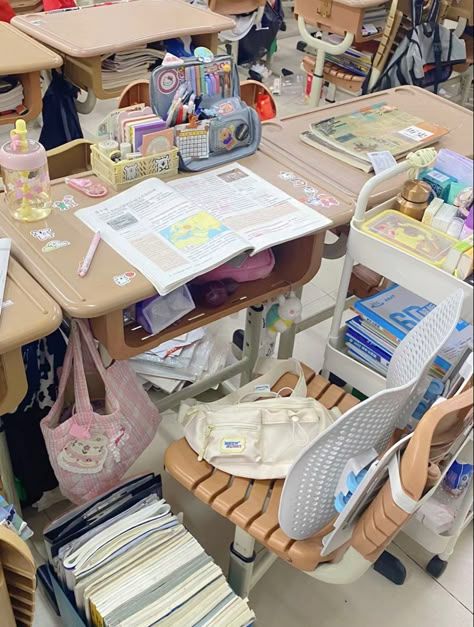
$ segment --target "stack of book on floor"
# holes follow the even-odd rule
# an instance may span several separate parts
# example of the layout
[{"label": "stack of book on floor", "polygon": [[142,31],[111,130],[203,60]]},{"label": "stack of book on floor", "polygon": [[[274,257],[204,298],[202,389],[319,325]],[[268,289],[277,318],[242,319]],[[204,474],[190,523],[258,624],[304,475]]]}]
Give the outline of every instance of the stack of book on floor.
[{"label": "stack of book on floor", "polygon": [[[409,331],[435,307],[435,305],[399,286],[395,285],[383,292],[357,301],[353,306],[357,316],[346,322],[345,343],[350,356],[386,377],[391,359],[396,348]],[[472,350],[473,334],[472,325],[460,320],[456,329],[433,363],[430,375],[444,382],[449,378],[450,374],[468,349]]]},{"label": "stack of book on floor", "polygon": [[[377,50],[378,42],[366,42],[364,49],[359,49],[354,46],[345,51],[343,54],[334,55],[326,52],[326,60],[347,72],[355,75],[365,77],[369,72],[371,68],[373,60]],[[323,34],[321,39],[337,46],[343,41],[342,37],[336,34]]]},{"label": "stack of book on floor", "polygon": [[17,112],[17,113],[22,114],[18,109],[23,108],[23,85],[15,79],[8,77],[0,77],[0,115],[4,115]]},{"label": "stack of book on floor", "polygon": [[[57,601],[65,625],[80,624],[105,627],[143,627],[150,624],[165,627],[213,626],[232,627],[245,627],[252,624],[255,618],[246,601],[239,597],[232,591],[221,570],[171,511],[169,506],[161,496],[161,482],[159,477],[146,475],[122,484],[90,503],[62,516],[45,529],[45,544],[54,573],[52,579]],[[72,620],[72,609],[81,623]]]},{"label": "stack of book on floor", "polygon": [[102,82],[104,89],[112,90],[125,86],[134,81],[139,80],[149,80],[149,72],[155,65],[161,61],[165,53],[150,47],[142,46],[134,49],[116,53],[102,61]]}]

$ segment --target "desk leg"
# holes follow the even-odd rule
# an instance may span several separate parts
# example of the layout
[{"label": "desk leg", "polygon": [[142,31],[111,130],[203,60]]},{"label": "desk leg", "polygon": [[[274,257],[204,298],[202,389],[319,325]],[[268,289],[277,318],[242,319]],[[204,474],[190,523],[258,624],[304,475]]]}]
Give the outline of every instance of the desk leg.
[{"label": "desk leg", "polygon": [[[0,357],[0,416],[14,410],[27,393],[27,383],[22,356],[21,347],[5,354]],[[14,477],[4,429],[0,418],[0,477],[6,493],[5,495],[8,501],[13,504],[19,513],[21,513],[21,508],[15,485]]]},{"label": "desk leg", "polygon": [[260,344],[260,340],[262,325],[263,305],[259,306],[253,306],[248,308],[246,314],[246,322],[244,336],[244,342],[242,358],[249,361],[242,372],[239,385],[243,386],[252,380],[256,361],[258,357]]}]

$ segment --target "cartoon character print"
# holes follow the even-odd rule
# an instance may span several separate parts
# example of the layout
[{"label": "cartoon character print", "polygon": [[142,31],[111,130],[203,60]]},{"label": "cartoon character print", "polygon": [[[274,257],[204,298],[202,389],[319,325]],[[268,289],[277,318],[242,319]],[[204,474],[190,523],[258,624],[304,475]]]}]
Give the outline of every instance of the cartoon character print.
[{"label": "cartoon character print", "polygon": [[59,454],[57,460],[59,465],[64,469],[70,472],[85,474],[95,474],[101,472],[104,466],[109,450],[110,444],[108,439],[103,433],[97,432],[92,432],[90,439],[78,438],[73,438],[66,444]]},{"label": "cartoon character print", "polygon": [[40,241],[46,241],[54,237],[55,235],[51,228],[44,228],[42,229],[32,230],[31,233],[32,236]]},{"label": "cartoon character print", "polygon": [[138,164],[134,163],[133,163],[125,166],[124,166],[123,170],[124,178],[126,181],[130,181],[135,179],[139,177],[139,168]]},{"label": "cartoon character print", "polygon": [[164,156],[157,159],[155,159],[155,166],[157,170],[158,174],[159,173],[166,171],[170,169],[170,155],[168,154]]},{"label": "cartoon character print", "polygon": [[236,145],[236,141],[234,137],[235,128],[232,124],[231,126],[222,129],[219,133],[219,139],[223,146],[228,150],[232,149]]},{"label": "cartoon character print", "polygon": [[61,211],[66,211],[70,209],[71,208],[78,206],[78,204],[74,199],[72,195],[65,195],[61,201],[57,201],[53,203],[53,207]]},{"label": "cartoon character print", "polygon": [[126,285],[130,283],[132,279],[136,276],[135,272],[128,271],[130,272],[126,272],[121,275],[117,275],[113,277],[113,280],[117,286],[121,287]]}]

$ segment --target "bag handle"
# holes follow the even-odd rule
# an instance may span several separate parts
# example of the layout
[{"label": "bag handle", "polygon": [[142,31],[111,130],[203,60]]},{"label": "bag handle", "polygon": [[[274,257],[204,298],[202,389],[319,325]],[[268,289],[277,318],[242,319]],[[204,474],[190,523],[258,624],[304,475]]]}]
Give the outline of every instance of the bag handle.
[{"label": "bag handle", "polygon": [[[270,390],[278,381],[283,376],[288,373],[294,374],[299,378],[289,397],[306,397],[307,388],[303,370],[299,362],[294,359],[283,360],[278,363],[266,373],[237,390],[210,405],[220,405],[239,404],[245,397],[246,401],[251,399],[255,400],[263,396],[268,395],[268,390],[263,389],[259,392],[258,386],[268,386]],[[282,389],[288,389],[284,385]]]}]

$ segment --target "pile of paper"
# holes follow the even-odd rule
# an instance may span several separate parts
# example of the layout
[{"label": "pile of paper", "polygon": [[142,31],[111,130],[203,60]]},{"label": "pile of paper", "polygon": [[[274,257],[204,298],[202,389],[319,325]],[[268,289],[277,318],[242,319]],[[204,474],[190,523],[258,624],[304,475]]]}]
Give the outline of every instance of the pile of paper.
[{"label": "pile of paper", "polygon": [[16,85],[12,84],[11,87],[8,87],[8,82],[4,80],[0,79],[0,115],[8,112],[15,111],[15,109],[23,103],[23,88],[22,84],[18,82]]},{"label": "pile of paper", "polygon": [[[171,511],[169,505],[161,497],[160,480],[144,476],[115,488],[91,505],[76,509],[57,520],[44,531],[53,542],[47,549],[57,579],[86,624],[107,627],[141,627],[158,624],[162,627],[188,627],[192,625],[220,625],[228,627],[243,627],[253,623],[255,616],[246,602],[232,591],[221,570]],[[122,501],[121,507],[116,506],[117,499]]]},{"label": "pile of paper", "polygon": [[165,52],[144,46],[117,53],[105,59],[102,63],[102,82],[105,89],[115,89],[125,86],[134,81],[143,79],[148,81],[150,68],[152,67],[163,58]]},{"label": "pile of paper", "polygon": [[208,327],[198,329],[184,334],[162,344],[157,347],[130,360],[131,365],[146,389],[154,388],[170,394],[180,390],[187,383],[195,382],[214,373],[225,365],[226,355],[225,345],[218,348],[219,340],[215,331]]}]

